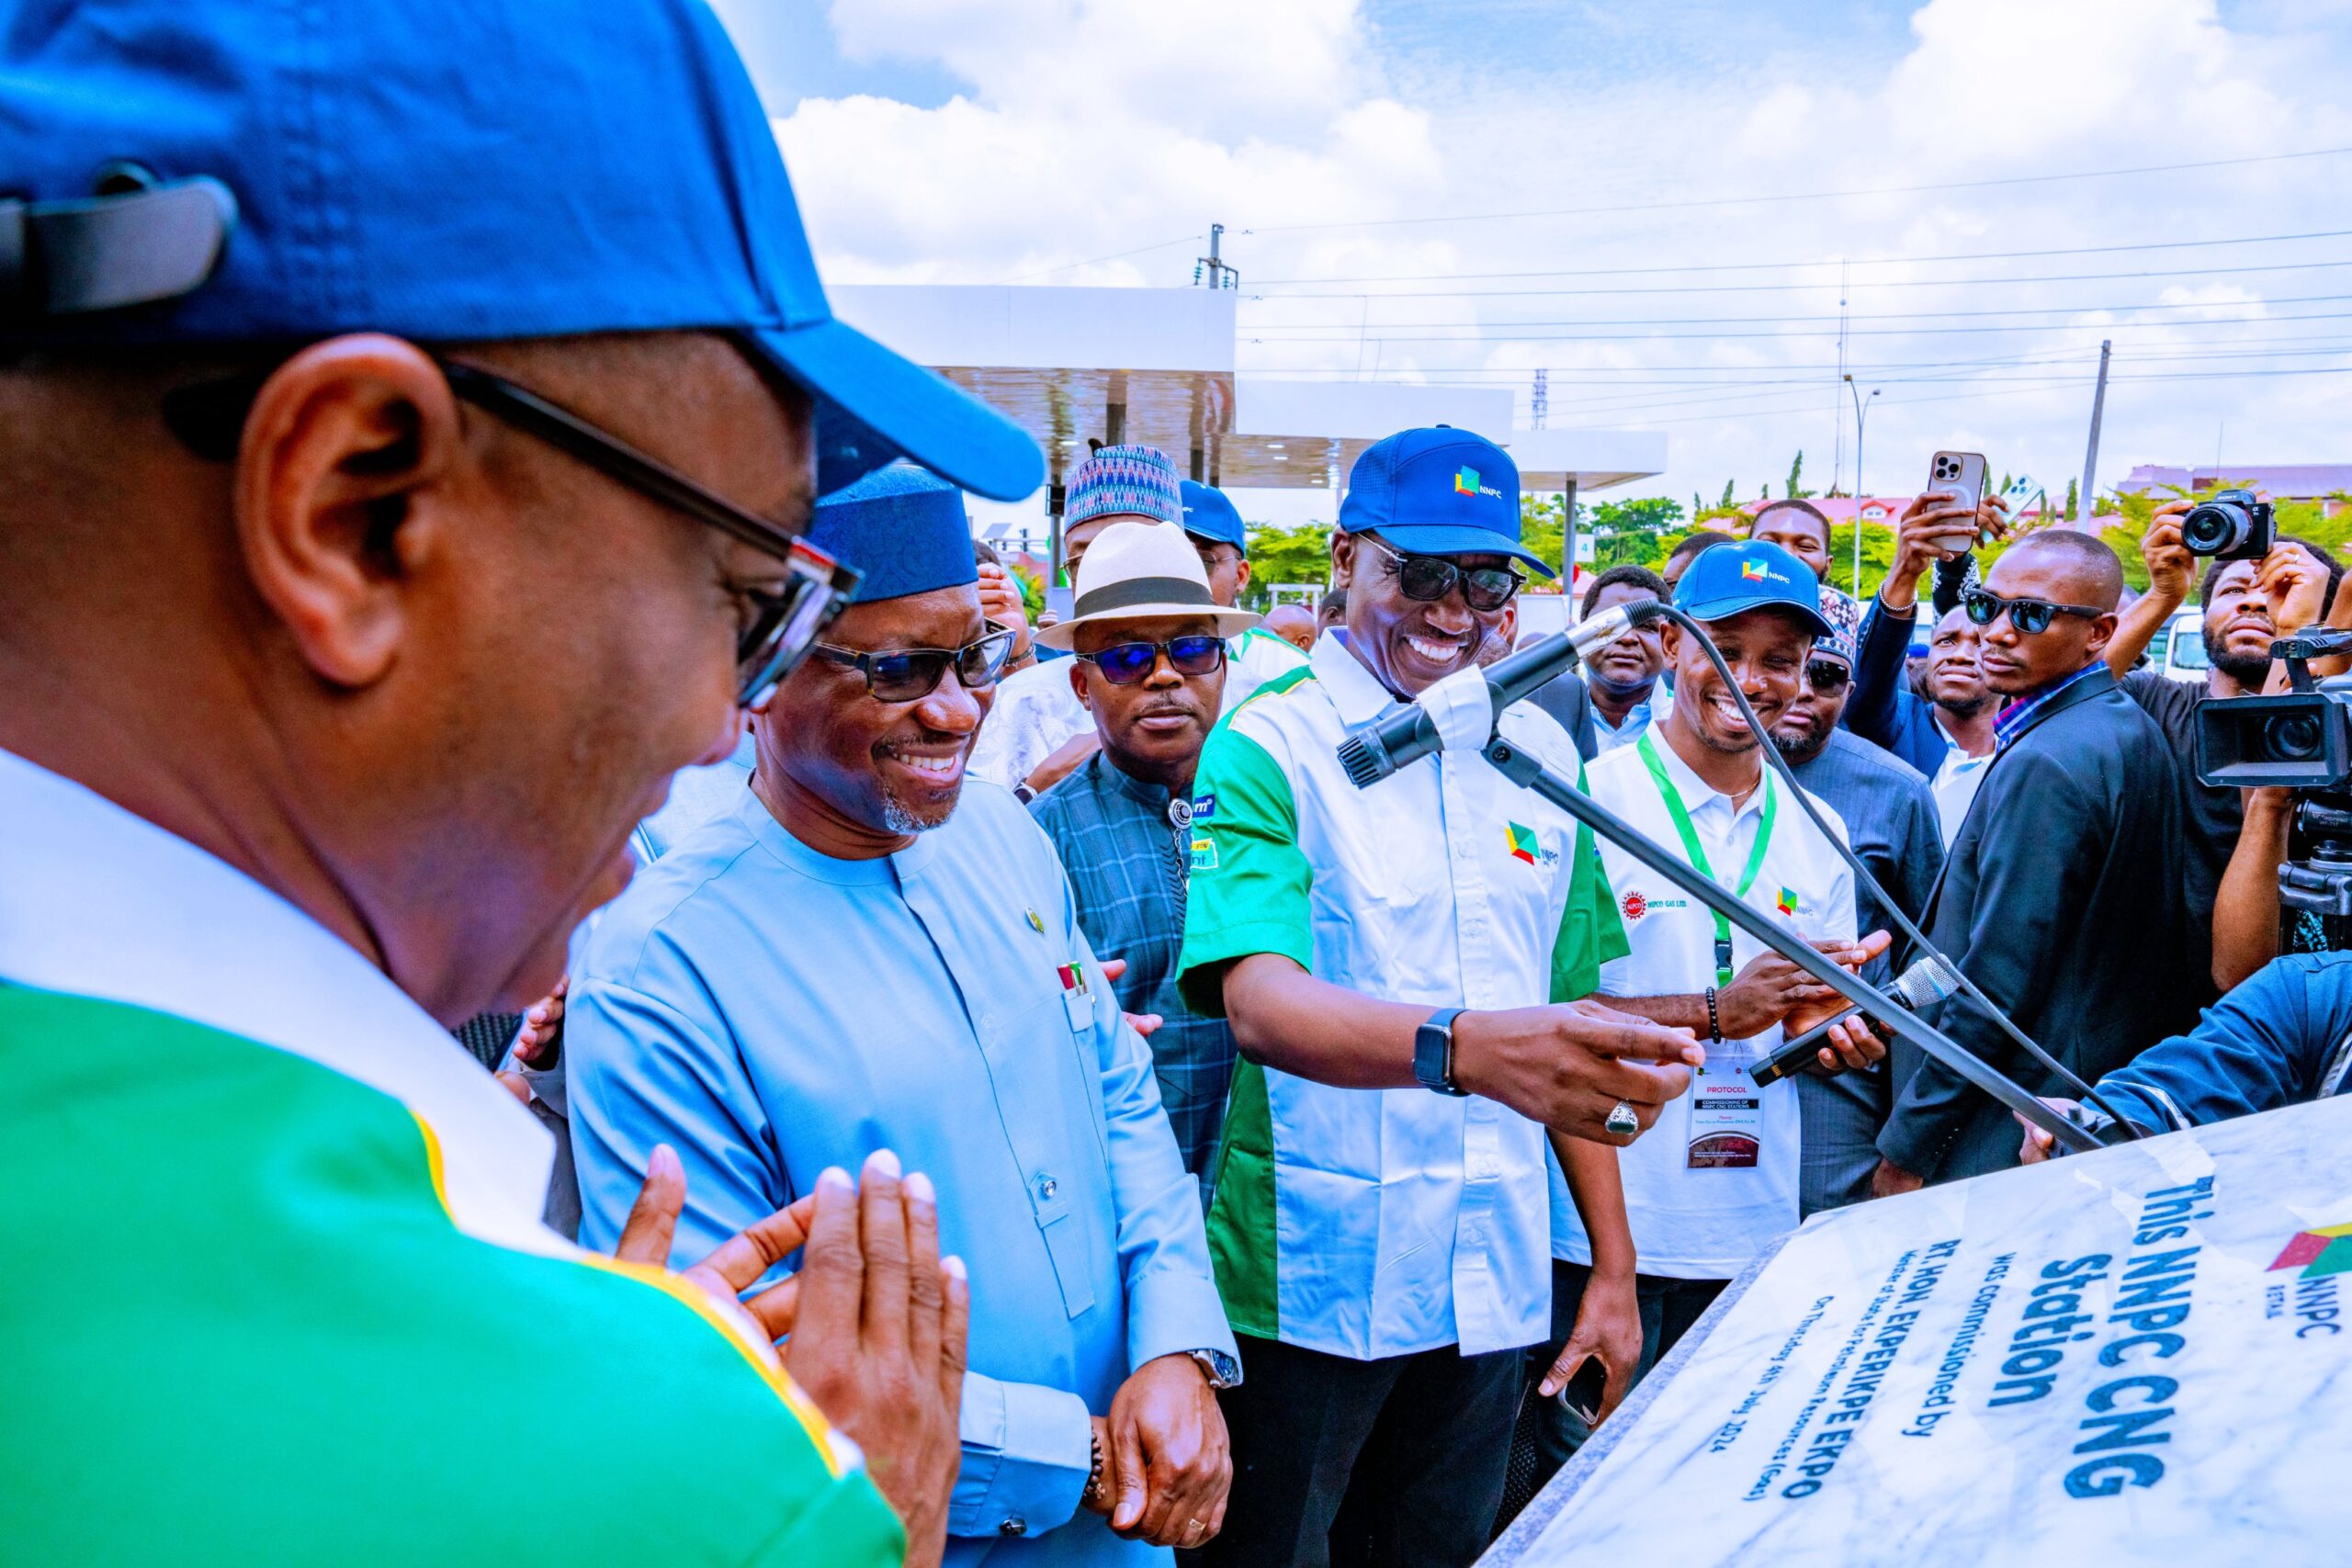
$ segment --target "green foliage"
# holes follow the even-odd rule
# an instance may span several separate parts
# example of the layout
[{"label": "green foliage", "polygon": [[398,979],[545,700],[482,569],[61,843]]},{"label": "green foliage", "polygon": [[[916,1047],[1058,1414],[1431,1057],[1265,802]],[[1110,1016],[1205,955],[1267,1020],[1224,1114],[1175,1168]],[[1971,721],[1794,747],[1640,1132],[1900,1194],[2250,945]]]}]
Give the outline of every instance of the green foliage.
[{"label": "green foliage", "polygon": [[1592,526],[1599,530],[1656,532],[1677,525],[1683,521],[1684,512],[1679,502],[1668,498],[1659,497],[1600,502],[1591,511]]},{"label": "green foliage", "polygon": [[1248,531],[1251,581],[1241,596],[1244,607],[1263,611],[1271,602],[1271,586],[1279,583],[1312,583],[1322,587],[1329,582],[1329,544],[1332,529],[1328,525],[1310,524],[1286,529],[1252,525]]},{"label": "green foliage", "polygon": [[[1717,507],[1718,511],[1729,510],[1735,507],[1735,480],[1727,478]],[[1694,508],[1693,517],[1701,514],[1698,509]]]},{"label": "green foliage", "polygon": [[1026,613],[1033,623],[1043,613],[1045,606],[1045,588],[1042,574],[1016,560],[1006,561],[1007,570],[1020,586]]},{"label": "green foliage", "polygon": [[1815,491],[1802,488],[1803,453],[1801,449],[1795,454],[1787,479],[1784,499],[1809,499],[1816,495]]}]

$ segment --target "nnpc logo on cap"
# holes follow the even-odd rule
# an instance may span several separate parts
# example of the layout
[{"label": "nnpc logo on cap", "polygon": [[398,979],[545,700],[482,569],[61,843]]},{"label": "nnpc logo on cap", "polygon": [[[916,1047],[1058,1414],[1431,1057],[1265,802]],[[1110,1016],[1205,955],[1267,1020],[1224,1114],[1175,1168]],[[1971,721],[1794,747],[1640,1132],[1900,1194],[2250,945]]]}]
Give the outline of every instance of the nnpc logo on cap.
[{"label": "nnpc logo on cap", "polygon": [[1763,562],[1742,560],[1740,567],[1743,579],[1748,581],[1770,581],[1769,568]]},{"label": "nnpc logo on cap", "polygon": [[1482,485],[1479,472],[1465,466],[1457,470],[1453,478],[1453,492],[1459,495],[1471,496],[1482,495],[1499,498],[1500,492],[1493,487]]}]

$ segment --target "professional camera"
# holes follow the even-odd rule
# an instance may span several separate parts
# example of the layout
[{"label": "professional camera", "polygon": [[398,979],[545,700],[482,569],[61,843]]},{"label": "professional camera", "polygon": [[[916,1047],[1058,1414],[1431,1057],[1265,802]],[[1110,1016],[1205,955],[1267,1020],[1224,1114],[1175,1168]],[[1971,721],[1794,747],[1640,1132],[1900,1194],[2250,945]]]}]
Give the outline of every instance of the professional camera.
[{"label": "professional camera", "polygon": [[2244,489],[2222,490],[2186,513],[2179,527],[2183,545],[2190,554],[2222,561],[2259,560],[2269,552],[2276,539],[2273,506]]},{"label": "professional camera", "polygon": [[2219,787],[2273,786],[2290,788],[2299,796],[2294,827],[2306,853],[2282,863],[2278,872],[2282,907],[2319,914],[2326,922],[2330,948],[2352,948],[2352,674],[2314,681],[2307,668],[2309,659],[2352,653],[2352,631],[2319,631],[2274,641],[2271,657],[2285,661],[2290,688],[2287,693],[2208,700],[2199,705],[2198,773],[2204,784]]}]

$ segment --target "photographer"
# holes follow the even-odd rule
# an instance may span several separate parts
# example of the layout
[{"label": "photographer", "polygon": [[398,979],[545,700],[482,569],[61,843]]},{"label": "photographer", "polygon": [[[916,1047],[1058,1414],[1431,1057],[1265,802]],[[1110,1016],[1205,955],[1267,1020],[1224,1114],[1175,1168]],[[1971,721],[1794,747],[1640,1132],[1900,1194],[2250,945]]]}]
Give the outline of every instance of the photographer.
[{"label": "photographer", "polygon": [[2204,609],[2201,632],[2210,667],[2201,686],[2175,681],[2157,671],[2132,669],[2152,638],[2186,600],[2196,557],[2182,539],[2182,522],[2199,503],[2184,499],[2159,506],[2142,544],[2151,587],[2121,619],[2105,659],[2124,691],[2162,727],[2179,764],[2184,834],[2184,897],[2189,910],[2213,909],[2211,953],[2206,956],[2216,990],[2228,990],[2278,952],[2276,872],[2286,852],[2284,800],[2260,803],[2258,829],[2234,878],[2225,874],[2243,841],[2241,793],[2268,795],[2206,784],[2197,775],[2199,708],[2207,699],[2257,695],[2271,678],[2270,643],[2313,625],[2329,608],[2343,570],[2320,546],[2281,536],[2259,559],[2214,560],[2207,567],[2199,594]]},{"label": "photographer", "polygon": [[[2352,1059],[2352,953],[2277,958],[2208,1010],[2191,1032],[2166,1038],[2098,1082],[2099,1093],[2143,1132],[2168,1132],[2315,1100],[2340,1092]],[[2028,1127],[2019,1159],[2028,1165],[2051,1157],[2053,1141],[2048,1132]],[[2109,1123],[2105,1113],[2067,1100],[2048,1102],[2096,1130]]]}]

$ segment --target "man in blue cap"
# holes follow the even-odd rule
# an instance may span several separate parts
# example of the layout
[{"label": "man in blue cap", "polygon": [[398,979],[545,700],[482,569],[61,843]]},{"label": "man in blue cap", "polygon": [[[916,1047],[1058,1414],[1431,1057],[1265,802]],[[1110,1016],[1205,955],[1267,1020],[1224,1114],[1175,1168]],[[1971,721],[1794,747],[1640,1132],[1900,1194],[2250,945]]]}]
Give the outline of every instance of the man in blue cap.
[{"label": "man in blue cap", "polygon": [[[1799,1223],[1800,1109],[1794,1090],[1758,1089],[1746,1069],[1780,1044],[1784,1029],[1800,1030],[1844,1007],[1838,996],[1608,840],[1600,852],[1627,936],[1628,951],[1601,967],[1600,989],[1616,1009],[1696,1032],[1707,1053],[1690,1096],[1668,1107],[1650,1135],[1620,1156],[1612,1203],[1569,1205],[1555,1190],[1554,1339],[1565,1343],[1540,1387],[1547,1394],[1565,1385],[1588,1356],[1599,1357],[1607,1373],[1604,1404],[1614,1404],[1760,1248]],[[1675,678],[1672,699],[1634,742],[1602,754],[1586,769],[1592,797],[1709,878],[1851,968],[1884,951],[1884,932],[1858,942],[1853,881],[1845,862],[1764,764],[1758,740],[1697,638],[1668,623],[1661,644]],[[1815,638],[1829,632],[1813,571],[1779,545],[1751,542],[1717,546],[1695,558],[1677,586],[1676,605],[1704,625],[1767,732],[1795,697]],[[1883,1045],[1859,1025],[1839,1025],[1824,1066],[1862,1068],[1883,1056]],[[1623,1324],[1630,1314],[1640,1325],[1629,1341],[1613,1341],[1594,1325]],[[1835,811],[1815,800],[1832,829],[1845,831]],[[1565,1445],[1544,1455],[1555,1468]]]},{"label": "man in blue cap", "polygon": [[684,1166],[687,1195],[673,1249],[681,1259],[812,1190],[823,1172],[894,1150],[938,1180],[942,1246],[973,1260],[971,1348],[962,1406],[962,1467],[948,1520],[949,1562],[1091,1563],[1167,1559],[1153,1547],[1196,1546],[1217,1529],[1229,1471],[1214,1388],[1238,1373],[1209,1269],[1196,1187],[1182,1165],[1144,1042],[1127,1023],[1078,922],[1069,884],[1046,838],[1003,790],[966,784],[966,761],[1013,635],[983,620],[961,495],[916,470],[897,468],[820,501],[812,538],[865,571],[855,600],[754,721],[759,763],[732,809],[684,835],[604,914],[574,976],[569,1006],[570,1096],[586,1240],[604,1244],[620,1234],[641,1180],[666,1145]]},{"label": "man in blue cap", "polygon": [[[1547,570],[1520,544],[1517,470],[1498,446],[1442,426],[1386,437],[1358,459],[1331,547],[1335,579],[1346,585],[1346,625],[1317,641],[1307,668],[1269,682],[1227,713],[1199,765],[1181,987],[1196,1013],[1228,1017],[1238,1051],[1209,1222],[1211,1254],[1250,1378],[1226,1396],[1237,1471],[1226,1532],[1205,1556],[1238,1565],[1357,1560],[1468,1564],[1487,1545],[1500,1498],[1523,1348],[1543,1339],[1551,1321],[1545,1127],[1566,1134],[1577,1200],[1605,1201],[1620,1147],[1688,1085],[1691,1036],[1583,1003],[1625,940],[1589,837],[1570,815],[1513,786],[1479,755],[1442,750],[1367,791],[1351,784],[1335,752],[1348,736],[1452,676],[1483,701],[1480,654],[1507,645],[1521,567]],[[1571,777],[1579,766],[1573,742],[1551,717],[1524,704],[1500,715],[1501,733]]]},{"label": "man in blue cap", "polygon": [[[1073,583],[1092,539],[1116,522],[1145,521],[1179,524],[1196,550],[1217,606],[1234,608],[1250,579],[1244,525],[1236,506],[1220,490],[1179,478],[1172,460],[1154,447],[1136,446],[1101,448],[1073,469],[1066,499],[1066,553]],[[1006,680],[972,761],[976,775],[1012,790],[1026,802],[1059,783],[1097,750],[1093,719],[1077,695],[1070,672],[1057,660],[1020,671]],[[1254,627],[1229,641],[1224,703],[1228,711],[1267,681],[1304,666],[1306,658],[1281,638]]]},{"label": "man in blue cap", "polygon": [[[4,1222],[0,1540],[31,1562],[936,1562],[956,1466],[964,1283],[936,1248],[938,1199],[881,1157],[721,1248],[697,1281],[661,1268],[681,1179],[666,1152],[649,1159],[646,1204],[612,1259],[582,1252],[541,1226],[550,1137],[446,1032],[467,1016],[548,991],[571,925],[676,769],[722,751],[741,705],[761,701],[807,649],[843,586],[831,558],[800,543],[811,498],[903,453],[988,494],[1031,492],[1043,465],[1018,431],[831,318],[763,110],[714,17],[687,0],[485,0],[435,16],[341,0],[287,10],[147,0],[28,0],[0,32],[0,1168],[14,1190],[58,1195]],[[807,1242],[795,1289],[737,1307],[734,1294]]]}]

